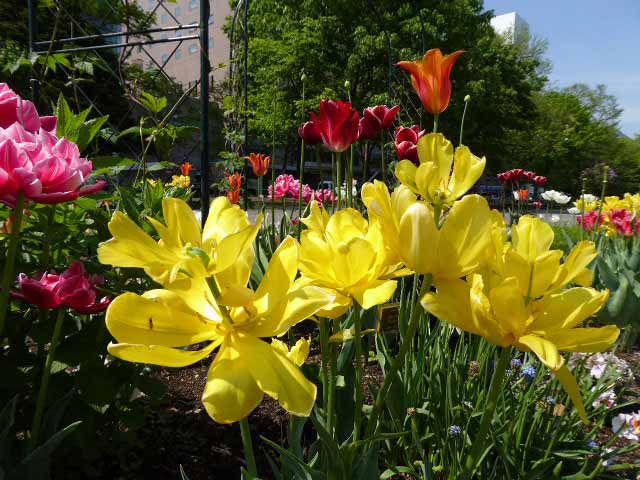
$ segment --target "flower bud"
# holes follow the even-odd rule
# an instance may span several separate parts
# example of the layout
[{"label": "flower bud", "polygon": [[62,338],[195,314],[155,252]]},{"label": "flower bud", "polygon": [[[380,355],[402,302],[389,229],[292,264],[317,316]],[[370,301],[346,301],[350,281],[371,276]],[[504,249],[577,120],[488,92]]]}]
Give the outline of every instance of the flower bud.
[{"label": "flower bud", "polygon": [[468,93],[464,98],[464,102],[468,103],[469,101],[470,103],[471,97]]},{"label": "flower bud", "polygon": [[350,90],[351,86],[351,84],[349,80],[346,80],[344,83],[344,87],[346,90]]}]

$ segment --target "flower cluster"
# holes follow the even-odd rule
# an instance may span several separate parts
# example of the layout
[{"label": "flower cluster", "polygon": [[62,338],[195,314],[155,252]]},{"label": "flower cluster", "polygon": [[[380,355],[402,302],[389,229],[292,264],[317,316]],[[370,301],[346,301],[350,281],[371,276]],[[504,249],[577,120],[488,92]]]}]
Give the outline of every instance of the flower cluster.
[{"label": "flower cluster", "polygon": [[497,174],[498,179],[504,184],[510,182],[513,184],[520,184],[523,180],[527,180],[541,186],[546,184],[548,180],[547,177],[542,176],[538,175],[534,172],[521,169],[513,169]]},{"label": "flower cluster", "polygon": [[602,203],[595,195],[586,194],[579,198],[568,211],[577,215],[577,222],[586,231],[603,231],[609,236],[621,235],[628,237],[634,236],[640,233],[640,225],[637,221],[638,208],[640,207],[640,194],[633,195],[626,193],[623,198],[616,196],[607,196]]},{"label": "flower cluster", "polygon": [[166,184],[167,186],[172,187],[179,186],[177,187],[185,188],[189,188],[191,184],[191,181],[190,176],[186,175],[173,175],[171,181]]},{"label": "flower cluster", "polygon": [[327,202],[334,203],[334,195],[332,191],[328,189],[320,189],[314,190],[307,184],[300,185],[300,181],[292,175],[286,174],[282,174],[277,177],[274,185],[268,185],[268,198],[271,200],[279,200],[288,197],[297,200],[301,194],[305,204],[314,200],[322,204]]},{"label": "flower cluster", "polygon": [[107,182],[99,181],[92,185],[84,185],[93,169],[92,162],[82,157],[76,144],[64,138],[58,138],[54,133],[57,121],[56,117],[40,117],[33,103],[24,100],[14,92],[5,83],[0,83],[0,202],[12,206],[16,204],[18,195],[23,195],[26,199],[40,203],[51,204],[69,201],[101,190]]},{"label": "flower cluster", "polygon": [[233,204],[238,204],[240,199],[242,185],[243,181],[243,177],[241,173],[237,172],[231,174],[227,174],[226,178],[228,186],[227,191],[227,197],[229,201]]},{"label": "flower cluster", "polygon": [[540,195],[546,201],[551,203],[555,203],[560,205],[564,205],[568,203],[571,199],[571,197],[561,192],[553,190],[547,190]]},{"label": "flower cluster", "polygon": [[612,419],[612,429],[615,434],[619,432],[620,436],[629,440],[637,441],[640,440],[640,411],[631,414],[621,413]]},{"label": "flower cluster", "polygon": [[99,293],[96,287],[105,281],[101,276],[87,274],[81,262],[75,261],[67,270],[60,274],[53,271],[40,274],[30,277],[23,273],[18,276],[19,290],[12,291],[13,296],[24,300],[34,305],[49,309],[57,309],[61,307],[69,307],[80,313],[89,314],[98,313],[105,310],[111,301],[111,297],[105,296],[98,299]]}]

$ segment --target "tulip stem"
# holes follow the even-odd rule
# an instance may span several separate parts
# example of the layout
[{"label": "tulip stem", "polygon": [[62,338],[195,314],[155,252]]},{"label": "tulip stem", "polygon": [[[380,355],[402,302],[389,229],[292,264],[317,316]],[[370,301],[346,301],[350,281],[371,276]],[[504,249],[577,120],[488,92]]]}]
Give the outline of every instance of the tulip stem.
[{"label": "tulip stem", "polygon": [[59,308],[50,345],[46,359],[37,399],[35,412],[31,429],[31,449],[37,448],[44,410],[51,371],[51,368],[59,341],[60,336],[65,313],[64,308]]},{"label": "tulip stem", "polygon": [[299,177],[299,184],[300,186],[299,190],[298,209],[298,219],[297,232],[298,240],[300,240],[302,224],[301,220],[302,216],[303,185],[303,180],[305,148],[305,143],[303,138],[301,141],[300,170]]},{"label": "tulip stem", "polygon": [[327,429],[332,436],[334,435],[335,411],[335,393],[336,385],[337,365],[336,350],[329,339],[328,347],[329,357],[328,371],[329,377],[329,388],[327,402],[328,400],[327,413]]},{"label": "tulip stem", "polygon": [[338,207],[339,211],[342,207],[342,197],[341,193],[342,179],[342,152],[336,153],[337,159],[337,172],[336,177],[337,187]]},{"label": "tulip stem", "polygon": [[480,426],[470,454],[466,458],[461,480],[466,480],[470,478],[477,465],[479,459],[483,451],[488,431],[494,415],[506,370],[510,361],[511,347],[504,347],[502,351],[492,377],[491,384],[481,420]]},{"label": "tulip stem", "polygon": [[[377,394],[367,425],[364,438],[369,440],[374,433],[377,427],[377,421],[383,407],[389,389],[397,374],[400,367],[404,364],[405,358],[419,325],[419,321],[421,317],[422,308],[416,307],[412,311],[408,326],[397,356],[393,360],[388,370],[385,374],[384,381]],[[427,292],[430,287],[432,279],[430,275],[425,275],[422,281],[418,302]]]},{"label": "tulip stem", "polygon": [[384,183],[386,184],[386,168],[384,154],[384,131],[382,131],[381,134],[381,142],[380,146],[381,156],[381,162],[382,178]]},{"label": "tulip stem", "polygon": [[439,115],[437,114],[434,115],[433,129],[433,133],[437,133],[438,129],[438,125]]},{"label": "tulip stem", "polygon": [[363,370],[365,359],[363,358],[362,343],[362,330],[361,326],[362,318],[362,311],[359,305],[354,302],[354,331],[355,353],[355,406],[354,419],[353,442],[357,442],[359,438],[364,397],[363,384]]},{"label": "tulip stem", "polygon": [[244,452],[247,465],[247,469],[251,479],[257,478],[258,472],[254,454],[253,445],[248,418],[246,417],[239,421]]},{"label": "tulip stem", "polygon": [[465,104],[461,120],[460,132],[459,141],[459,145],[463,145],[463,137],[464,123],[466,115],[467,108],[469,102],[465,100]]},{"label": "tulip stem", "polygon": [[5,322],[9,312],[10,304],[9,300],[11,287],[15,274],[15,262],[19,245],[20,234],[23,216],[23,212],[25,204],[25,196],[20,192],[17,197],[16,205],[13,211],[13,224],[8,244],[0,292],[0,339],[2,334]]},{"label": "tulip stem", "polygon": [[353,187],[353,168],[354,148],[352,143],[350,149],[350,153],[349,162],[347,170],[347,190],[348,206],[353,208],[353,191],[352,193]]}]

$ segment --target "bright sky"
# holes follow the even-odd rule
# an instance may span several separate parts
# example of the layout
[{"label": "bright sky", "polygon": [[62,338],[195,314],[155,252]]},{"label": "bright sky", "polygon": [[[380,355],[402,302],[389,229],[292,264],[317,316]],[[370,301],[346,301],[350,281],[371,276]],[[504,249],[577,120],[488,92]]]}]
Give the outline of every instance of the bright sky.
[{"label": "bright sky", "polygon": [[515,11],[528,22],[532,34],[547,39],[549,43],[547,57],[554,63],[550,79],[553,86],[562,87],[575,83],[605,84],[609,93],[615,95],[624,111],[621,117],[620,128],[625,134],[632,136],[640,132],[640,0],[485,0],[485,8],[494,10],[496,15]]}]

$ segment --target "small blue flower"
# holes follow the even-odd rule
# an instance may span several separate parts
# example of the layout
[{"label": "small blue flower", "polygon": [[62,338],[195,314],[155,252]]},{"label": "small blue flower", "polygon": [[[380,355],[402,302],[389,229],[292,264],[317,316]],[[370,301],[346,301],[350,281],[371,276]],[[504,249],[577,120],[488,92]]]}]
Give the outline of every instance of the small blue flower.
[{"label": "small blue flower", "polygon": [[591,449],[595,449],[599,447],[599,446],[598,442],[592,439],[587,442],[587,446]]},{"label": "small blue flower", "polygon": [[521,368],[522,364],[521,360],[517,358],[513,358],[510,364],[512,369],[517,370]]},{"label": "small blue flower", "polygon": [[449,429],[449,434],[452,436],[456,437],[460,435],[462,431],[460,427],[456,425],[452,425]]},{"label": "small blue flower", "polygon": [[531,365],[526,365],[526,366],[522,368],[521,374],[525,379],[527,382],[531,382],[535,378],[536,372],[536,368]]}]

